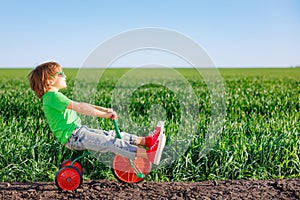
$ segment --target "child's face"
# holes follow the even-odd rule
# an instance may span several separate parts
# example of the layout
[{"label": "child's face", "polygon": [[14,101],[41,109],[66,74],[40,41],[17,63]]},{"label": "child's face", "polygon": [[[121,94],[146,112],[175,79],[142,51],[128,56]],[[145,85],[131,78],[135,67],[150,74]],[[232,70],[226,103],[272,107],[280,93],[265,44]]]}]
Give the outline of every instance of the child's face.
[{"label": "child's face", "polygon": [[53,80],[50,82],[52,82],[51,86],[59,90],[60,89],[66,88],[67,87],[66,80],[66,76],[62,70],[58,71],[55,75],[54,77],[53,75]]}]

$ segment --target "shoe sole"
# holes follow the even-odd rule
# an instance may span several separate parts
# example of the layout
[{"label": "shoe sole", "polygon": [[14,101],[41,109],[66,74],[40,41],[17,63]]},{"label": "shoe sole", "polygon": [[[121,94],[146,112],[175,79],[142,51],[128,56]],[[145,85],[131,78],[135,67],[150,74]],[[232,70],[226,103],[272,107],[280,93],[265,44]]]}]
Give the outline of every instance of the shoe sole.
[{"label": "shoe sole", "polygon": [[164,132],[164,127],[162,123],[161,129],[160,136],[159,134],[158,141],[159,141],[157,150],[155,156],[155,158],[153,164],[158,165],[160,162],[163,150],[166,142],[166,138]]},{"label": "shoe sole", "polygon": [[163,129],[164,127],[164,121],[159,121],[156,127],[159,127]]},{"label": "shoe sole", "polygon": [[162,134],[164,134],[164,121],[159,121],[156,127],[159,127],[160,129],[160,133],[157,140],[159,141],[161,137]]}]

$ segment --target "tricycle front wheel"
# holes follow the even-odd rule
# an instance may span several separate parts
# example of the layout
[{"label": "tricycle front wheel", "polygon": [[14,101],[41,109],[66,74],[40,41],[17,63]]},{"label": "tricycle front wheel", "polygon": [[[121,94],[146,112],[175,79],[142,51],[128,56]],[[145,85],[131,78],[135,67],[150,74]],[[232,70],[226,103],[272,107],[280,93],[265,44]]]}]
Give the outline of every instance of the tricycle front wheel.
[{"label": "tricycle front wheel", "polygon": [[[116,178],[121,181],[127,183],[137,183],[143,181],[148,174],[150,173],[152,165],[151,164],[148,160],[144,158],[138,157],[134,160],[129,160],[128,158],[117,155],[115,155],[113,162],[113,172]],[[132,166],[130,162],[131,161],[134,166],[134,169]]]}]

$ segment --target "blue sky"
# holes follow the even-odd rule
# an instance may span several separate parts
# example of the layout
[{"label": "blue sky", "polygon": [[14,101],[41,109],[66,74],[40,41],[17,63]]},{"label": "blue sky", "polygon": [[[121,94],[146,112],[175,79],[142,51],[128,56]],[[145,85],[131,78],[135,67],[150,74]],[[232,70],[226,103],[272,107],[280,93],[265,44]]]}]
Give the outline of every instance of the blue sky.
[{"label": "blue sky", "polygon": [[[31,67],[48,60],[54,60],[60,62],[63,67],[80,67],[85,60],[96,47],[108,39],[123,32],[139,28],[150,27],[162,28],[176,31],[192,39],[204,48],[215,64],[222,67],[267,67],[274,66],[286,67],[300,65],[300,0],[182,0],[155,0],[151,1],[139,0],[97,0],[57,0],[47,1],[29,0],[25,1],[7,0],[0,0],[0,23],[1,27],[0,38],[0,67]],[[146,61],[139,60],[140,56],[128,56],[120,65],[139,64]],[[163,59],[162,63],[168,63],[167,59],[170,59],[169,63],[181,65],[179,61],[167,55],[162,54],[155,59]]]}]

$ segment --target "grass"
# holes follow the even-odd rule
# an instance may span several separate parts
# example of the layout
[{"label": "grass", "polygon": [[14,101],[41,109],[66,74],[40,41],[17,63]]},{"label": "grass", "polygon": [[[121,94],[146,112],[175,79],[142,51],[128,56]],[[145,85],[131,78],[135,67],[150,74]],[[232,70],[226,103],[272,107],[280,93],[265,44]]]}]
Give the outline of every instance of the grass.
[{"label": "grass", "polygon": [[[165,181],[191,181],[237,179],[260,179],[295,178],[300,176],[300,154],[299,139],[300,127],[299,123],[300,111],[300,68],[228,69],[219,69],[224,81],[226,96],[226,114],[221,133],[209,152],[203,156],[199,154],[206,138],[209,134],[212,107],[211,103],[210,92],[200,75],[193,69],[176,69],[177,74],[174,79],[166,83],[168,87],[157,84],[144,84],[131,90],[132,85],[139,84],[146,80],[145,74],[163,77],[170,77],[170,71],[154,69],[135,70],[125,69],[111,69],[105,70],[93,96],[95,103],[105,106],[113,106],[120,114],[119,121],[120,127],[135,134],[139,134],[149,131],[160,118],[166,118],[166,133],[168,137],[168,144],[163,158],[170,163],[153,170],[146,180]],[[52,135],[44,116],[40,102],[30,89],[26,77],[31,69],[0,69],[0,143],[1,147],[0,162],[0,181],[53,181],[60,163],[64,160],[81,154],[81,152],[73,152],[61,146]],[[109,168],[92,155],[82,160],[85,170],[85,179],[113,179]],[[62,91],[72,99],[77,69],[63,69],[68,77],[68,88]],[[178,92],[173,85],[177,86],[183,76],[192,89],[198,102],[193,102],[194,96],[186,96],[179,87]],[[107,120],[95,120],[88,117],[81,117],[85,123],[105,129],[111,129],[113,125]],[[181,124],[194,125],[198,128],[188,133],[189,129]],[[182,118],[181,115],[191,113],[194,122],[190,124],[191,118]],[[121,100],[129,99],[128,105],[123,105]],[[186,110],[183,106],[193,104],[190,110]],[[117,99],[113,96],[116,91],[120,92]],[[133,121],[128,123],[128,117]],[[127,94],[128,87],[131,93]],[[183,144],[191,144],[182,147]]]}]

